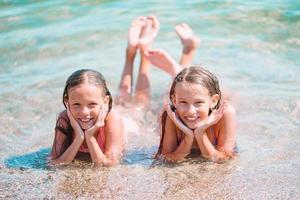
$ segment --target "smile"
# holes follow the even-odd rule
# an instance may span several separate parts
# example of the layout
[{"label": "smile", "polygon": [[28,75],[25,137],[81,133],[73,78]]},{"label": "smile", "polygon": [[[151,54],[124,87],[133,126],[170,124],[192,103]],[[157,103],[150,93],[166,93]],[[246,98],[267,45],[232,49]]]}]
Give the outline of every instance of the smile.
[{"label": "smile", "polygon": [[79,122],[84,123],[90,123],[93,119],[94,118],[89,118],[87,119],[78,119]]},{"label": "smile", "polygon": [[194,117],[185,117],[185,119],[192,122],[197,120],[198,119],[200,118],[197,116]]}]

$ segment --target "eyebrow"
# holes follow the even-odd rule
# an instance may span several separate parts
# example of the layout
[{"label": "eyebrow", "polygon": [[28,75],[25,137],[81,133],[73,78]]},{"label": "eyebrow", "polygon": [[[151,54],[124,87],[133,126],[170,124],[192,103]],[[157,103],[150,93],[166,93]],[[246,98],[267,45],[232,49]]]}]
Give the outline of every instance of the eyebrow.
[{"label": "eyebrow", "polygon": [[[178,98],[178,100],[190,100],[187,98]],[[203,103],[204,99],[198,99],[200,98],[194,100],[197,101],[202,101]]]}]

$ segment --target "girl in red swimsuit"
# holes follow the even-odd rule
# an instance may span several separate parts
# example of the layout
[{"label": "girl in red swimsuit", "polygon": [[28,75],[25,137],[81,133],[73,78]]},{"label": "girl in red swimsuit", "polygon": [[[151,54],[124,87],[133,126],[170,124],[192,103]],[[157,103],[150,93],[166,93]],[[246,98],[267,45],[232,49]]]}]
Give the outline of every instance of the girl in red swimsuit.
[{"label": "girl in red swimsuit", "polygon": [[124,129],[122,121],[119,114],[116,113],[112,108],[112,98],[105,81],[102,75],[98,71],[87,69],[83,69],[74,72],[67,80],[63,94],[63,103],[66,109],[59,114],[56,124],[55,131],[55,136],[51,153],[51,158],[54,163],[63,164],[67,164],[73,161],[77,154],[80,152],[88,153],[95,164],[113,165],[118,163],[123,149]]}]

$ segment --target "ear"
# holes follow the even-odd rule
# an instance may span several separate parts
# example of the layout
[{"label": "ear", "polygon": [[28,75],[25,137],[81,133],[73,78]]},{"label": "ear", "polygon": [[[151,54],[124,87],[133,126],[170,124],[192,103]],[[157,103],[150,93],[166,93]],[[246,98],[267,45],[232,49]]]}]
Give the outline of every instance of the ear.
[{"label": "ear", "polygon": [[64,102],[63,100],[65,107],[67,107],[68,103],[68,99],[66,98],[64,98]]},{"label": "ear", "polygon": [[219,101],[220,100],[220,96],[218,94],[214,94],[211,98],[212,102],[210,106],[211,109],[215,108],[215,107]]},{"label": "ear", "polygon": [[175,94],[174,94],[172,95],[171,96],[171,101],[172,103],[176,108],[175,104],[176,106],[176,101]]},{"label": "ear", "polygon": [[109,104],[110,96],[106,95],[104,98],[104,104],[108,105]]}]

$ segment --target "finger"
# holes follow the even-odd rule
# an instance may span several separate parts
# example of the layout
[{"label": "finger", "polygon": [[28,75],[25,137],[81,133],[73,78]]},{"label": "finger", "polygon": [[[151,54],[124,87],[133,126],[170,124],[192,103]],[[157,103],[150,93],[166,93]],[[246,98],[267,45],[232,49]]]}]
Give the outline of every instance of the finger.
[{"label": "finger", "polygon": [[67,114],[70,120],[74,119],[73,118],[72,114],[71,113],[70,108],[68,104],[66,104],[67,106]]},{"label": "finger", "polygon": [[103,108],[100,108],[97,120],[97,124],[96,122],[98,128],[99,127],[102,125],[103,113]]},{"label": "finger", "polygon": [[169,101],[167,100],[168,101],[164,101],[163,106],[166,107],[169,105]]},{"label": "finger", "polygon": [[166,104],[165,107],[165,109],[169,116],[173,116],[171,115],[175,114],[171,108],[170,104]]}]

